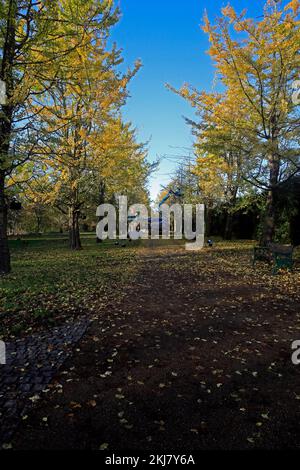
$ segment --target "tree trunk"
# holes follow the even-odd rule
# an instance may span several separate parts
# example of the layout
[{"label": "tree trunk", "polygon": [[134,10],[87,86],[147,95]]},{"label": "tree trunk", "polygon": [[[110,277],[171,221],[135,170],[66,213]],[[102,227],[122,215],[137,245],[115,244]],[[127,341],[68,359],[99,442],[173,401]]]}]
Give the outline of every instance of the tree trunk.
[{"label": "tree trunk", "polygon": [[0,274],[8,274],[11,268],[10,265],[10,255],[8,243],[7,230],[7,206],[5,198],[4,185],[5,179],[4,172],[0,172]]},{"label": "tree trunk", "polygon": [[9,151],[12,129],[13,109],[10,101],[14,93],[14,87],[13,70],[15,54],[16,32],[17,0],[10,0],[6,28],[5,38],[2,50],[3,55],[2,57],[0,73],[0,79],[4,81],[6,85],[6,92],[8,103],[2,105],[0,124],[0,274],[6,274],[10,272],[10,255],[8,243],[7,230],[8,226],[7,224],[8,210],[5,195],[5,176],[6,178],[5,167],[9,159]]},{"label": "tree trunk", "polygon": [[211,234],[212,216],[212,210],[208,203],[208,205],[206,206],[205,217],[205,229],[206,235],[208,238]]},{"label": "tree trunk", "polygon": [[[105,200],[105,195],[106,185],[104,181],[102,180],[101,179],[99,186],[99,205],[100,205],[104,204]],[[96,236],[96,243],[99,244],[103,241]],[[100,219],[101,221],[101,218]]]},{"label": "tree trunk", "polygon": [[264,226],[262,236],[260,243],[263,246],[267,246],[272,243],[274,238],[276,225],[276,209],[275,196],[277,188],[279,175],[279,162],[277,156],[271,156],[269,160],[270,172],[270,177],[269,181],[270,183],[267,195],[266,209],[265,212]]},{"label": "tree trunk", "polygon": [[272,188],[268,190],[266,208],[265,215],[263,232],[261,242],[261,246],[265,246],[269,245],[273,241],[275,233],[275,227],[276,223],[275,216],[275,190],[276,189]]},{"label": "tree trunk", "polygon": [[227,203],[226,220],[224,234],[224,239],[227,240],[231,240],[233,235],[233,223],[234,219],[233,215],[233,211],[236,206],[238,189],[238,186],[236,181],[234,181],[232,173],[230,173],[229,177],[227,193],[228,200]]},{"label": "tree trunk", "polygon": [[36,232],[38,235],[41,231],[42,219],[42,217],[37,214],[36,215]]},{"label": "tree trunk", "polygon": [[73,207],[70,208],[69,219],[69,240],[70,248],[73,250],[80,250],[82,247],[80,238],[79,221],[79,210]]}]

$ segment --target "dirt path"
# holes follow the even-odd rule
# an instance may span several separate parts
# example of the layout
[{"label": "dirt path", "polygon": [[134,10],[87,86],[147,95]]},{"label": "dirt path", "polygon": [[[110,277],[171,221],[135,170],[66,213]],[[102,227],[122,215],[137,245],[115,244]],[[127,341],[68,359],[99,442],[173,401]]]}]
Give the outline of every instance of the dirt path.
[{"label": "dirt path", "polygon": [[[127,288],[125,298],[107,311],[101,313],[54,381],[42,394],[29,416],[24,419],[13,443],[13,448],[26,449],[42,448],[51,449],[71,448],[82,449],[134,450],[157,451],[211,449],[292,448],[300,447],[300,375],[300,368],[291,364],[291,342],[299,337],[299,296],[287,293],[282,281],[274,280],[249,268],[249,253],[242,251],[188,253],[181,247],[158,248],[149,246],[138,254],[136,282]],[[289,282],[297,283],[300,278],[293,276]]]}]

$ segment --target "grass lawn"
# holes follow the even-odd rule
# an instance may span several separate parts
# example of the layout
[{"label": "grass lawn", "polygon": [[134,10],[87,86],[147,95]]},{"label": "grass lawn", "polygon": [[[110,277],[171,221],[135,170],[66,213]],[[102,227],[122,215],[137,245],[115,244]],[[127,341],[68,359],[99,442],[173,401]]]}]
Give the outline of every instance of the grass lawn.
[{"label": "grass lawn", "polygon": [[10,240],[12,259],[12,273],[0,280],[0,336],[7,338],[12,335],[28,334],[33,330],[57,324],[99,308],[104,304],[107,297],[107,289],[116,291],[114,287],[128,281],[134,269],[135,250],[136,243],[128,243],[126,248],[115,247],[114,242],[109,241],[96,245],[94,234],[82,234],[83,250],[76,252],[69,251],[67,238],[55,234],[36,238],[25,237],[21,240]]}]

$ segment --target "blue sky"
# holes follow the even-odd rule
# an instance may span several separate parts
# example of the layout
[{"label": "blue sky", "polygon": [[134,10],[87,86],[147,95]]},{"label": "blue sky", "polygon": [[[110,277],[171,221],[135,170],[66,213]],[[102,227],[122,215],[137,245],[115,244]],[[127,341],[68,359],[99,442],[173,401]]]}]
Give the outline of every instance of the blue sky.
[{"label": "blue sky", "polygon": [[[190,129],[186,124],[182,116],[193,117],[193,111],[184,100],[166,89],[165,84],[169,83],[176,88],[187,82],[200,89],[211,90],[214,76],[214,70],[210,59],[206,52],[209,46],[207,37],[200,28],[205,8],[212,20],[228,2],[220,0],[120,0],[122,15],[120,23],[113,29],[112,39],[123,49],[124,67],[131,66],[137,58],[142,60],[143,67],[131,83],[130,90],[131,97],[124,109],[125,118],[131,121],[137,129],[140,141],[149,141],[149,159],[154,160],[156,156],[173,155],[186,155],[193,142]],[[175,167],[175,162],[163,160],[158,171],[153,176],[150,183],[151,198],[155,198],[160,189],[160,185],[168,182]],[[235,0],[230,3],[239,11],[246,7],[252,17],[261,15],[263,1]]]}]

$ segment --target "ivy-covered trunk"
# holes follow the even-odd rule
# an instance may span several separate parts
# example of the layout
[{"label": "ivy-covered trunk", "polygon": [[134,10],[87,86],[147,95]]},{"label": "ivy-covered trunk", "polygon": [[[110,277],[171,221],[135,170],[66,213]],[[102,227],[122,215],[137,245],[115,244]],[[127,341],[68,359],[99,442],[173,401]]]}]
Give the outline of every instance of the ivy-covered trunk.
[{"label": "ivy-covered trunk", "polygon": [[269,245],[273,241],[275,233],[275,228],[276,222],[275,217],[275,192],[274,188],[269,188],[267,195],[267,199],[264,220],[263,232],[261,242],[261,246],[265,246]]},{"label": "ivy-covered trunk", "polygon": [[261,241],[261,246],[267,246],[273,242],[275,234],[276,224],[276,202],[275,197],[278,185],[280,164],[277,155],[272,155],[269,159],[270,176],[269,179],[269,186],[267,194],[267,198],[265,211],[263,231]]},{"label": "ivy-covered trunk", "polygon": [[13,72],[16,43],[16,30],[17,0],[10,0],[7,19],[4,43],[2,49],[2,57],[0,73],[0,79],[5,83],[7,103],[2,103],[0,119],[0,274],[5,274],[9,273],[11,268],[10,263],[10,256],[7,233],[7,223],[8,211],[5,193],[5,185],[6,169],[9,158],[9,152],[12,128],[13,110],[11,102],[14,92],[14,83]]},{"label": "ivy-covered trunk", "polygon": [[3,170],[0,173],[0,274],[8,274],[10,271],[10,255],[8,243],[7,230],[7,206],[5,198],[4,184],[5,182],[5,176]]}]

